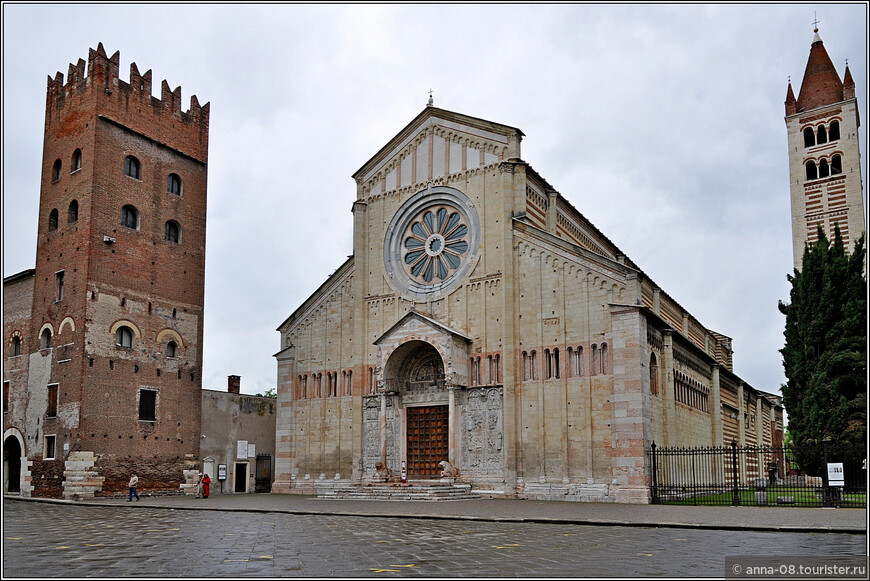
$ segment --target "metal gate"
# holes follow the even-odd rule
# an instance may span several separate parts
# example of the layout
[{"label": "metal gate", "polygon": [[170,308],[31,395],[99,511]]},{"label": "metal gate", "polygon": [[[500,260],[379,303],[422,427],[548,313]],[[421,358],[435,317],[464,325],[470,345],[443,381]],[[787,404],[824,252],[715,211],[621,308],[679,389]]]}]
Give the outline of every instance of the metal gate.
[{"label": "metal gate", "polygon": [[256,458],[255,487],[255,493],[269,493],[271,490],[271,455],[267,454],[258,454]]},{"label": "metal gate", "polygon": [[431,478],[439,477],[441,471],[440,462],[448,459],[448,405],[412,407],[407,408],[407,458],[408,476]]}]

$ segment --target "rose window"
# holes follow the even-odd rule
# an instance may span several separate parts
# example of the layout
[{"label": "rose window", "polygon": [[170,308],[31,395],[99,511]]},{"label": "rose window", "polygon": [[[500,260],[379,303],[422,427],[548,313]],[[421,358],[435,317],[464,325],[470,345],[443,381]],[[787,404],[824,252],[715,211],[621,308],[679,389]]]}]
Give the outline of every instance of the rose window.
[{"label": "rose window", "polygon": [[409,300],[434,300],[445,295],[462,283],[478,262],[480,239],[480,224],[478,214],[471,200],[459,190],[448,186],[431,185],[407,199],[398,209],[387,227],[384,242],[384,262],[386,279],[391,286]]},{"label": "rose window", "polygon": [[451,207],[447,206],[427,208],[414,219],[403,236],[403,260],[406,271],[414,281],[426,283],[445,281],[460,267],[463,257],[469,249],[468,237],[469,229],[462,216]]}]

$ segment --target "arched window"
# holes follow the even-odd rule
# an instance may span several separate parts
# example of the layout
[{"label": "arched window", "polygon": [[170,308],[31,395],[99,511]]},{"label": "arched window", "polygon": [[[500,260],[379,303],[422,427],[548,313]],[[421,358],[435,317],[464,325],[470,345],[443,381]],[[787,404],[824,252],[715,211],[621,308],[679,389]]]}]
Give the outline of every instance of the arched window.
[{"label": "arched window", "polygon": [[172,194],[181,196],[182,191],[182,183],[180,177],[176,174],[173,173],[168,176],[167,185],[167,191]]},{"label": "arched window", "polygon": [[819,163],[819,178],[829,177],[829,165],[827,159],[822,159]]},{"label": "arched window", "polygon": [[129,348],[133,348],[133,339],[134,335],[133,330],[126,326],[122,326],[117,329],[116,334],[116,345],[120,347]]},{"label": "arched window", "polygon": [[523,380],[530,380],[530,361],[528,353],[524,351],[522,354],[523,372]]},{"label": "arched window", "polygon": [[592,346],[592,361],[591,374],[594,375],[598,374],[598,371],[600,367],[600,356],[598,347],[595,343]]},{"label": "arched window", "polygon": [[536,351],[532,351],[530,355],[530,379],[537,379]]},{"label": "arched window", "polygon": [[833,155],[831,162],[831,175],[836,175],[842,173],[842,163],[841,156],[837,155]]},{"label": "arched window", "polygon": [[76,149],[72,155],[71,168],[71,173],[81,170],[82,153],[80,149]]},{"label": "arched window", "polygon": [[122,208],[121,225],[128,228],[138,229],[138,211],[133,205],[126,205]]},{"label": "arched window", "polygon": [[822,144],[827,143],[828,139],[827,138],[827,131],[825,126],[820,126],[818,129],[817,143]]},{"label": "arched window", "polygon": [[655,354],[651,354],[650,359],[650,391],[651,395],[658,395],[658,369],[657,360]]},{"label": "arched window", "polygon": [[53,165],[51,177],[52,181],[55,182],[61,179],[62,161],[58,158]]},{"label": "arched window", "polygon": [[832,121],[830,125],[829,132],[829,137],[830,141],[835,141],[840,139],[840,135],[839,122],[837,121]]},{"label": "arched window", "polygon": [[817,168],[815,162],[809,161],[806,165],[806,180],[814,180],[818,178]]},{"label": "arched window", "polygon": [[174,341],[169,341],[166,348],[166,357],[171,358],[177,358],[178,348],[177,343]]},{"label": "arched window", "polygon": [[136,179],[140,179],[140,164],[137,158],[130,156],[126,156],[124,164],[124,173],[125,175]]},{"label": "arched window", "polygon": [[78,218],[78,204],[77,200],[73,200],[70,204],[68,210],[68,223],[72,223],[77,222]]},{"label": "arched window", "polygon": [[50,329],[46,328],[42,332],[40,336],[40,349],[44,349],[51,348],[52,342],[52,333]]},{"label": "arched window", "polygon": [[49,215],[48,230],[53,231],[57,230],[58,226],[58,210],[53,208]]},{"label": "arched window", "polygon": [[810,147],[815,145],[815,136],[812,128],[808,127],[803,131],[805,147]]},{"label": "arched window", "polygon": [[180,243],[181,230],[179,224],[176,222],[171,220],[165,223],[165,240],[171,242],[176,243]]},{"label": "arched window", "polygon": [[13,336],[11,343],[10,356],[16,356],[20,355],[20,351],[21,341],[19,336]]},{"label": "arched window", "polygon": [[607,374],[607,359],[608,347],[606,343],[602,343],[600,351],[600,363],[599,374]]}]

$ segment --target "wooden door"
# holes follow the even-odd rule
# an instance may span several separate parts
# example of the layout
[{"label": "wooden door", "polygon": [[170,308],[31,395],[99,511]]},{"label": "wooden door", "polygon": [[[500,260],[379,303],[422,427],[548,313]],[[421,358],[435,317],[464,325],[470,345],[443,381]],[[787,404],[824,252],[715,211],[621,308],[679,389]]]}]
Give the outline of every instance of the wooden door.
[{"label": "wooden door", "polygon": [[440,477],[441,468],[439,462],[448,459],[448,405],[412,407],[407,408],[407,469],[409,477],[426,478],[435,478]]}]

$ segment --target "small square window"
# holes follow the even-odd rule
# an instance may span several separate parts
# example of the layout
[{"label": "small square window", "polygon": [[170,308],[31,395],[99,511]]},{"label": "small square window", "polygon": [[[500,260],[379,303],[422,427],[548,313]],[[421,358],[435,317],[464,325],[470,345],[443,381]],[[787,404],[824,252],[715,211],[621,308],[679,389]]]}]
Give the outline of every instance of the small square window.
[{"label": "small square window", "polygon": [[139,391],[139,421],[156,421],[156,401],[157,391],[148,389],[143,389]]}]

